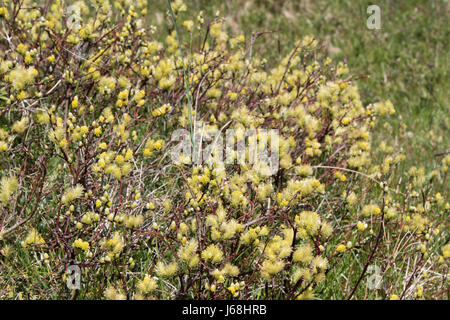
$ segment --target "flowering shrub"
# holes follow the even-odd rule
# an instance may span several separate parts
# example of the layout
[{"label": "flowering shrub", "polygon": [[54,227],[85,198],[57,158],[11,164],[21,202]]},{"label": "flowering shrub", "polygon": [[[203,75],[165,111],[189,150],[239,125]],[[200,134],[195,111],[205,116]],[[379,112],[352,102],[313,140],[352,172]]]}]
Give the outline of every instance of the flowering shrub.
[{"label": "flowering shrub", "polygon": [[[449,202],[436,188],[435,181],[445,184],[450,157],[444,157],[441,167],[427,174],[422,167],[402,168],[402,150],[388,141],[372,150],[371,137],[375,122],[396,112],[389,100],[363,106],[355,83],[346,66],[323,56],[317,40],[307,36],[294,44],[292,52],[272,68],[256,53],[253,42],[226,32],[219,17],[210,21],[201,14],[194,20],[179,20],[185,5],[179,0],[172,3],[173,12],[168,12],[169,30],[161,43],[162,26],[146,26],[147,1],[114,1],[74,2],[69,13],[63,1],[36,2],[9,0],[0,9],[2,32],[0,64],[0,297],[19,298],[198,299],[253,298],[301,299],[334,297],[336,285],[342,297],[366,298],[370,266],[379,265],[383,277],[373,290],[385,298],[441,298],[447,289]],[[173,131],[187,129],[192,139],[200,128],[206,132],[200,148],[216,133],[230,128],[236,133],[233,142],[250,142],[245,130],[254,129],[256,141],[278,140],[279,169],[273,174],[265,166],[236,161],[228,164],[218,160],[217,148],[210,159],[195,163],[191,153],[175,163],[169,155],[176,142],[171,139]],[[68,268],[74,265],[80,267],[82,286],[72,290],[67,288]],[[262,130],[278,129],[277,136],[270,138]],[[226,150],[237,161],[240,155],[234,150]],[[338,275],[344,269],[347,275],[342,280]]]}]

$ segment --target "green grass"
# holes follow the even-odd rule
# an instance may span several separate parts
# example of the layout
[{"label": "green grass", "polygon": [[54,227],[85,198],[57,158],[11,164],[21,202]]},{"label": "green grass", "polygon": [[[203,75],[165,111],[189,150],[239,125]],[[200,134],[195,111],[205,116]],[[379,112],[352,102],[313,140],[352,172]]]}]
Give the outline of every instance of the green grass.
[{"label": "green grass", "polygon": [[[435,154],[449,151],[449,78],[449,42],[450,34],[448,1],[438,0],[423,1],[417,0],[352,1],[332,0],[313,1],[309,0],[256,0],[204,1],[196,0],[189,2],[187,12],[180,17],[191,17],[203,9],[206,21],[213,19],[217,11],[226,18],[226,24],[231,31],[237,34],[244,33],[249,40],[253,34],[262,31],[274,31],[258,38],[255,44],[256,51],[269,60],[269,65],[278,61],[292,49],[295,41],[305,35],[313,35],[322,43],[326,53],[337,61],[346,61],[352,74],[361,76],[358,82],[363,103],[367,104],[381,100],[391,99],[398,113],[389,119],[387,124],[378,126],[375,143],[385,140],[389,143],[393,143],[404,123],[407,138],[395,147],[401,146],[407,154],[407,164],[432,168],[439,159]],[[381,9],[381,30],[369,30],[366,26],[367,17],[366,8],[371,4],[377,4]],[[151,12],[162,12],[167,9],[167,1],[159,0],[149,6]],[[152,16],[152,23],[161,22],[161,17]],[[434,140],[430,139],[430,131],[434,133]]]}]

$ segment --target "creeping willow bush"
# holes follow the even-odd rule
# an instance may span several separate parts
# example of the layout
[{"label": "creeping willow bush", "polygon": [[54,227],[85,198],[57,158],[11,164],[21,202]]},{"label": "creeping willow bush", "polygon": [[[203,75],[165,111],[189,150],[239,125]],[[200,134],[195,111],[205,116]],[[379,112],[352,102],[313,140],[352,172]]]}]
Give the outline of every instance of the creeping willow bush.
[{"label": "creeping willow bush", "polygon": [[[182,20],[186,6],[178,0],[167,13],[167,26],[148,26],[147,2],[97,0],[76,2],[3,0],[0,10],[1,37],[0,44],[0,298],[159,299],[249,299],[264,298],[287,299],[330,298],[446,298],[449,249],[447,188],[439,194],[437,186],[446,184],[450,158],[448,154],[434,170],[426,173],[423,167],[404,168],[402,148],[388,140],[372,149],[371,139],[374,123],[396,113],[389,100],[363,106],[354,80],[345,64],[324,57],[318,41],[307,36],[293,44],[291,53],[272,66],[258,53],[255,41],[227,33],[221,19],[199,16],[192,20]],[[242,162],[223,163],[216,157],[196,165],[187,154],[179,163],[170,158],[173,131],[186,128],[192,137],[201,124],[206,133],[234,129],[237,142],[247,141],[246,130],[256,129],[258,142],[268,138],[260,129],[277,129],[279,170],[273,175],[266,168]],[[67,288],[68,268],[75,265],[81,269],[81,287]],[[375,287],[367,284],[375,265],[381,276]]]}]

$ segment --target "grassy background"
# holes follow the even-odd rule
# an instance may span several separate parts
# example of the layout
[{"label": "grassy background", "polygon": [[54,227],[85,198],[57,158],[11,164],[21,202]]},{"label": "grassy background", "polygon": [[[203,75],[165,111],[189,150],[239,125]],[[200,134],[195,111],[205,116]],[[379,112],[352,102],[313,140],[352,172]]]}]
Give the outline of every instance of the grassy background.
[{"label": "grassy background", "polygon": [[[434,154],[449,151],[449,73],[449,50],[450,26],[449,21],[450,3],[442,0],[378,0],[374,1],[314,0],[194,0],[186,2],[189,10],[179,18],[193,19],[200,10],[204,11],[205,20],[210,21],[218,10],[221,17],[225,17],[227,27],[235,34],[245,33],[246,39],[250,39],[252,34],[262,31],[275,31],[259,38],[255,44],[256,50],[271,62],[277,61],[291,50],[296,40],[306,35],[314,35],[323,45],[328,55],[338,61],[347,61],[352,74],[363,76],[358,82],[363,103],[367,104],[381,100],[390,99],[399,113],[377,128],[376,143],[385,140],[388,144],[401,138],[400,144],[408,156],[406,164],[432,168],[441,159]],[[381,30],[369,30],[366,26],[366,21],[369,16],[365,9],[373,3],[381,8]],[[149,12],[164,12],[167,8],[167,0],[159,0],[149,6]],[[152,22],[161,24],[162,16],[155,15]],[[405,135],[398,135],[400,128],[404,128]]]}]

